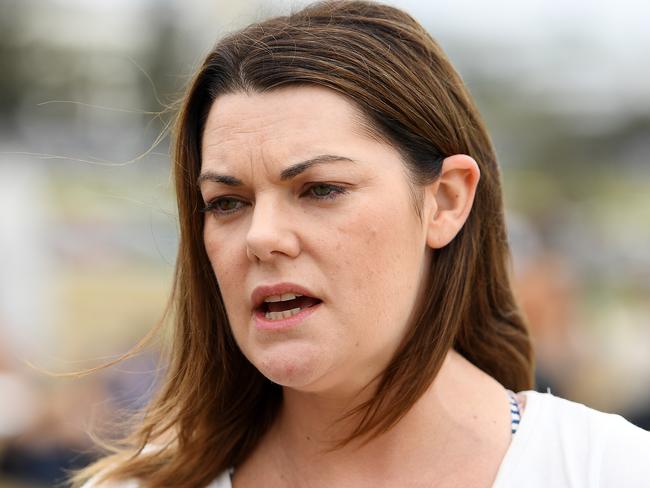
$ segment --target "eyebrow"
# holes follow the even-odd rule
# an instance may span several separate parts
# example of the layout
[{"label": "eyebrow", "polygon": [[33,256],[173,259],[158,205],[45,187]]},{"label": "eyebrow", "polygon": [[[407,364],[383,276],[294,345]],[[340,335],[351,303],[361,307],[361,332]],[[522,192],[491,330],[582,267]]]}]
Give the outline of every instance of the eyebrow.
[{"label": "eyebrow", "polygon": [[[317,156],[308,160],[294,164],[283,170],[280,175],[280,181],[286,181],[292,179],[310,168],[317,165],[336,162],[349,162],[356,163],[356,161],[346,157],[326,154]],[[243,182],[238,178],[228,175],[220,174],[213,171],[205,171],[197,178],[197,186],[206,181],[220,183],[229,186],[243,186]]]}]

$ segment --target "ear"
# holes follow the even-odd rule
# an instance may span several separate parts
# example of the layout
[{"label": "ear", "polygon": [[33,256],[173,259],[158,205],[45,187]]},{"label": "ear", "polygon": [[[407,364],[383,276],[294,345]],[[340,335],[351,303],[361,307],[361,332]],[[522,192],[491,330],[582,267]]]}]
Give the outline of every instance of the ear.
[{"label": "ear", "polygon": [[467,155],[457,154],[444,159],[439,179],[425,187],[425,191],[427,235],[427,244],[434,249],[442,248],[451,242],[463,226],[469,214],[473,204],[475,193],[480,177],[480,170],[474,159]]}]

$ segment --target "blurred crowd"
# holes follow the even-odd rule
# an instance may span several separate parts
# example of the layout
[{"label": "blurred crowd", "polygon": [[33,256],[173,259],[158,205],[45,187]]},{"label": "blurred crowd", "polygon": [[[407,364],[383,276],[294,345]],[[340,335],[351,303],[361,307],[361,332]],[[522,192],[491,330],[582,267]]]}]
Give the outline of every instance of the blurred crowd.
[{"label": "blurred crowd", "polygon": [[100,453],[92,439],[98,435],[104,440],[109,440],[125,433],[125,420],[145,404],[155,387],[156,365],[152,353],[145,353],[121,363],[119,367],[82,377],[53,379],[47,372],[35,370],[17,361],[7,351],[7,340],[2,340],[4,351],[0,350],[0,419],[0,487],[43,487],[65,482],[70,471],[84,467]]}]

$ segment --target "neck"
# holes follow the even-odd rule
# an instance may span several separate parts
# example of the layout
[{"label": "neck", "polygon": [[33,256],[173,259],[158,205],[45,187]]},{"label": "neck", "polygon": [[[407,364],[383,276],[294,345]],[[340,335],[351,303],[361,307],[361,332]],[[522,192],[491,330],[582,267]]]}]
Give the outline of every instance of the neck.
[{"label": "neck", "polygon": [[432,459],[446,466],[454,463],[454,459],[467,453],[469,443],[491,438],[504,441],[509,432],[509,421],[506,396],[501,385],[469,363],[452,349],[448,354],[438,375],[429,388],[396,426],[365,444],[355,441],[339,449],[331,450],[335,444],[350,434],[358,422],[358,418],[341,419],[350,409],[364,401],[370,393],[342,397],[334,394],[300,392],[286,389],[282,409],[277,421],[269,433],[268,441],[277,446],[278,457],[274,463],[282,465],[290,472],[305,467],[327,473],[369,470],[363,476],[377,476],[377,470],[408,469],[405,464],[412,463],[415,469],[432,464]]},{"label": "neck", "polygon": [[289,445],[306,443],[308,447],[318,450],[327,450],[331,448],[343,439],[349,436],[360,420],[359,416],[349,416],[351,411],[369,399],[374,388],[369,387],[352,395],[342,394],[338,392],[314,393],[285,389],[283,396],[283,405],[276,424],[278,431]]}]

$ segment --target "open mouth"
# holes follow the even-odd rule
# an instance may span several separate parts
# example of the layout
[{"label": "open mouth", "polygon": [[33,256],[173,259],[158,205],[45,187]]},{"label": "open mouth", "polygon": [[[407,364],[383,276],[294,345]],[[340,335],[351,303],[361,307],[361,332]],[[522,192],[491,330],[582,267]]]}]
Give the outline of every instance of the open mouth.
[{"label": "open mouth", "polygon": [[255,310],[264,315],[267,320],[279,320],[294,316],[303,310],[314,306],[322,302],[321,300],[310,296],[287,293],[280,296],[275,296],[269,297]]}]

